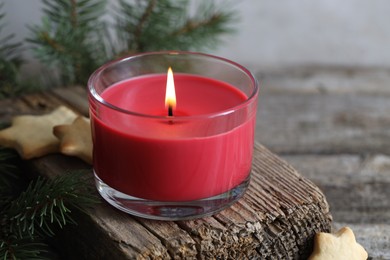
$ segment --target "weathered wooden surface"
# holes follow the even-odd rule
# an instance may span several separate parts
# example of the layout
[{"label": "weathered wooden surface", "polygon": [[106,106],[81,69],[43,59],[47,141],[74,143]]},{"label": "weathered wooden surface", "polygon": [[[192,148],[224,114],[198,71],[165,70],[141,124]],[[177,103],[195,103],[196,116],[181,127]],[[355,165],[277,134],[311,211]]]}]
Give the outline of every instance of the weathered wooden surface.
[{"label": "weathered wooden surface", "polygon": [[[239,259],[246,258],[261,258],[269,256],[280,258],[305,259],[311,251],[313,235],[320,230],[330,230],[330,215],[325,201],[320,191],[306,179],[302,178],[294,169],[260,145],[256,145],[253,178],[249,189],[244,198],[230,208],[212,217],[189,221],[168,222],[154,221],[131,217],[118,211],[104,203],[91,210],[89,215],[83,216],[81,225],[68,230],[67,238],[77,244],[71,246],[72,251],[64,250],[73,254],[68,257],[74,257],[74,253],[81,253],[88,258],[95,257],[107,257],[117,252],[119,258],[137,258],[141,257],[162,258],[196,258],[207,259],[215,257]],[[64,169],[74,168],[78,169],[84,166],[61,155],[51,155],[33,161],[34,168],[42,174],[52,177],[57,174],[62,173]],[[78,251],[80,247],[83,251]]]},{"label": "weathered wooden surface", "polygon": [[[244,197],[231,207],[212,217],[189,221],[167,222],[152,221],[129,216],[104,203],[99,205],[85,214],[79,214],[80,225],[63,231],[61,246],[70,258],[105,259],[126,259],[140,258],[165,259],[169,258],[202,259],[216,258],[227,259],[257,258],[304,259],[311,253],[313,235],[319,231],[329,231],[331,218],[326,200],[320,190],[311,182],[299,174],[288,164],[270,152],[260,144],[256,144],[251,185]],[[11,115],[26,113],[40,113],[51,110],[59,104],[65,104],[84,114],[88,113],[84,89],[73,89],[57,90],[28,96],[18,100],[6,101],[2,104],[0,112],[4,115],[4,121],[9,120]],[[87,168],[92,176],[91,168],[77,159],[55,154],[32,160],[30,165],[39,173],[52,178],[68,169]]]},{"label": "weathered wooden surface", "polygon": [[295,68],[257,74],[262,80],[262,93],[260,97],[257,136],[257,140],[289,162],[301,173],[319,186],[326,195],[334,221],[335,230],[348,224],[354,231],[357,239],[366,249],[372,259],[390,259],[390,70],[378,68],[336,68],[312,67],[310,68]]}]

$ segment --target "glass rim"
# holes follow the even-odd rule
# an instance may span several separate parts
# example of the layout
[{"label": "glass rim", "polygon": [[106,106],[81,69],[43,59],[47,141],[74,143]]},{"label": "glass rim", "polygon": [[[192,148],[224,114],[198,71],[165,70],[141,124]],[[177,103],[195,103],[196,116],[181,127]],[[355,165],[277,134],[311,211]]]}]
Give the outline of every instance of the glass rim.
[{"label": "glass rim", "polygon": [[199,52],[185,51],[157,51],[153,52],[144,52],[119,58],[108,62],[101,66],[92,73],[87,82],[89,96],[101,104],[118,112],[139,117],[143,117],[153,119],[159,119],[164,120],[173,118],[168,116],[152,115],[136,112],[121,108],[106,101],[102,97],[96,90],[94,86],[94,83],[103,72],[106,69],[116,64],[145,56],[164,55],[191,55],[200,57],[211,58],[215,60],[218,60],[231,65],[239,69],[247,75],[253,86],[253,90],[246,100],[237,105],[227,109],[211,113],[196,115],[192,115],[174,116],[175,121],[179,120],[197,119],[212,118],[229,115],[250,105],[258,95],[259,89],[258,81],[248,69],[238,63],[225,58],[214,55]]}]

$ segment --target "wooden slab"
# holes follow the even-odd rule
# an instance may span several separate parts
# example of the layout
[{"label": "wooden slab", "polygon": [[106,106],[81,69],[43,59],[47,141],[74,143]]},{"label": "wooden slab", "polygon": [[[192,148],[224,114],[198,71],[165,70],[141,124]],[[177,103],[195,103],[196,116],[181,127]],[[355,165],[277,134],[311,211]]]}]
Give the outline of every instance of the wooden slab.
[{"label": "wooden slab", "polygon": [[[130,216],[115,209],[104,202],[92,209],[87,214],[77,213],[78,226],[68,226],[59,237],[58,245],[67,258],[106,259],[182,259],[203,259],[216,258],[223,259],[262,258],[305,259],[311,252],[314,233],[331,230],[331,218],[328,205],[322,192],[310,181],[302,176],[288,164],[256,142],[251,184],[245,196],[231,207],[211,217],[187,221],[167,222],[152,221]],[[12,101],[12,107],[6,111],[5,122],[10,118],[9,114],[34,113],[42,113],[50,110],[60,104],[64,104],[86,115],[86,105],[85,91],[77,87],[74,92],[67,88],[62,95],[61,90],[28,96]],[[31,160],[31,168],[43,175],[53,179],[60,174],[65,174],[65,170],[87,169],[88,174],[92,177],[91,167],[77,159],[57,154],[53,154],[37,159]],[[92,181],[85,185],[93,185]]]}]

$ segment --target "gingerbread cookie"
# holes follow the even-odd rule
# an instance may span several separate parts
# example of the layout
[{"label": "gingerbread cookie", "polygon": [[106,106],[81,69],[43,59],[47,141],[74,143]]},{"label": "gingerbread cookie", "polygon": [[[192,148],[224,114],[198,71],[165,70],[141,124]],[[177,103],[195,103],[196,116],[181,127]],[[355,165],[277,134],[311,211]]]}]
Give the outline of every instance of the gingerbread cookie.
[{"label": "gingerbread cookie", "polygon": [[59,147],[59,140],[53,135],[52,130],[55,125],[71,123],[78,115],[64,106],[60,106],[49,114],[39,116],[27,115],[17,116],[13,118],[11,127],[5,129],[0,132],[0,145],[16,149],[23,159],[29,159],[46,155],[47,154],[57,152]]},{"label": "gingerbread cookie", "polygon": [[59,125],[54,127],[53,130],[54,135],[60,140],[60,149],[61,153],[72,156],[75,156],[80,158],[86,162],[92,165],[92,142],[90,122],[87,118],[80,116],[74,120],[72,124],[68,125]]},{"label": "gingerbread cookie", "polygon": [[347,259],[360,260],[364,260],[368,258],[368,254],[362,246],[356,242],[355,237],[352,230],[347,227],[343,227],[335,234],[324,233],[320,233],[316,234],[314,243],[314,248],[309,260],[343,260]]}]

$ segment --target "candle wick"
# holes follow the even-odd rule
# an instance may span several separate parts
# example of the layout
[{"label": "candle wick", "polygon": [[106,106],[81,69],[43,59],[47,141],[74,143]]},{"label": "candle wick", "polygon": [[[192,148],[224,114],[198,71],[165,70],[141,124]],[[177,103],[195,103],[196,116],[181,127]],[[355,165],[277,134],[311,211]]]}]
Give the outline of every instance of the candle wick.
[{"label": "candle wick", "polygon": [[168,108],[168,116],[172,117],[173,115],[173,109],[171,105],[169,105]]}]

